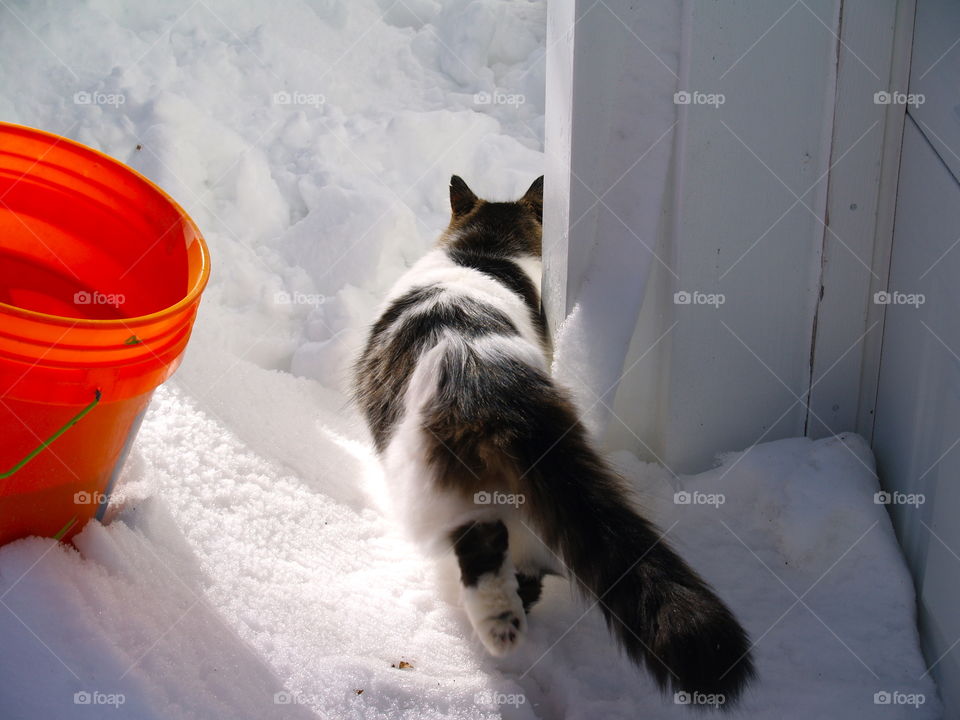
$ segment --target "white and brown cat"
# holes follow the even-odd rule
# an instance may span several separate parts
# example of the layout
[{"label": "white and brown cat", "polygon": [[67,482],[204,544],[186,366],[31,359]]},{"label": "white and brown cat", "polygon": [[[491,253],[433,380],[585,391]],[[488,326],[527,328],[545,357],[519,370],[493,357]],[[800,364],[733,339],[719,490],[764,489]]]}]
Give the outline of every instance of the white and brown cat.
[{"label": "white and brown cat", "polygon": [[622,483],[592,445],[565,391],[552,381],[548,366],[549,338],[540,300],[543,177],[516,202],[489,202],[479,198],[455,175],[450,181],[451,221],[435,248],[411,268],[393,288],[355,369],[356,397],[364,413],[395,498],[411,533],[427,548],[441,552],[452,547],[459,563],[465,611],[481,642],[493,655],[505,655],[521,642],[526,632],[526,612],[539,597],[545,573],[562,573],[579,586],[591,602],[597,599],[611,633],[636,663],[646,666],[662,689],[723,695],[728,708],[754,674],[747,634],[717,595],[661,538],[661,533],[629,504]]}]

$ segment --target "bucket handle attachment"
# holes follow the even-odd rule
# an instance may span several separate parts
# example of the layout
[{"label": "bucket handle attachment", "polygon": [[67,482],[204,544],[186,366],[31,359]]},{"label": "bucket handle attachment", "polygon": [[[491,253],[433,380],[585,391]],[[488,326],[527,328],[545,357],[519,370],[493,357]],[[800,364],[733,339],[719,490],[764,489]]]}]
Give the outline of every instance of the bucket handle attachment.
[{"label": "bucket handle attachment", "polygon": [[100,389],[95,389],[95,398],[86,406],[46,440],[39,445],[9,470],[0,475],[0,480],[7,479],[21,469],[35,457],[50,445],[91,411],[101,401],[101,393]]}]

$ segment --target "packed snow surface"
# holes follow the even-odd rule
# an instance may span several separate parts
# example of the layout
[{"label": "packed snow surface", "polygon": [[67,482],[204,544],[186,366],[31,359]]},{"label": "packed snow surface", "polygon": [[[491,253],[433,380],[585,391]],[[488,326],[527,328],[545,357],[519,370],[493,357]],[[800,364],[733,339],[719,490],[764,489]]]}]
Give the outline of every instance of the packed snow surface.
[{"label": "packed snow surface", "polygon": [[[379,471],[364,429],[344,394],[347,366],[385,288],[430,245],[448,217],[446,181],[455,171],[487,198],[515,197],[542,171],[545,8],[542,2],[468,0],[129,3],[85,0],[80,2],[8,2],[0,7],[0,117],[62,134],[102,149],[159,182],[194,216],[210,244],[214,268],[185,362],[175,378],[157,392],[123,476],[108,525],[90,524],[71,548],[33,537],[0,548],[0,715],[4,718],[649,718],[686,717],[691,710],[662,695],[612,646],[598,611],[554,577],[531,615],[530,636],[515,656],[493,661],[471,636],[455,594],[390,520]],[[764,718],[936,718],[940,710],[914,630],[914,592],[884,507],[874,502],[873,460],[862,439],[851,436],[817,441],[785,440],[727,456],[710,472],[681,478],[622,453],[613,458],[665,535],[733,606],[755,640],[759,678],[742,704],[742,716]]]}]

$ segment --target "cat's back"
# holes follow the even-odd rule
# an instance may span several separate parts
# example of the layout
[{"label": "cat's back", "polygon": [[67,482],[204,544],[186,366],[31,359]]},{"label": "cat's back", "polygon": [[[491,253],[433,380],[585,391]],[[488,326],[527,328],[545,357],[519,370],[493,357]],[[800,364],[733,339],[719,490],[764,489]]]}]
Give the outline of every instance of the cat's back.
[{"label": "cat's back", "polygon": [[[523,346],[527,357],[540,352],[540,330],[536,327],[525,299],[496,276],[478,268],[476,263],[468,265],[456,261],[446,249],[441,247],[430,251],[405,273],[392,288],[370,333],[367,344],[356,367],[355,384],[357,398],[372,429],[376,446],[383,450],[391,430],[403,413],[403,398],[409,379],[423,355],[444,340],[480,347],[494,344],[512,347]],[[518,264],[518,272],[529,272]]]}]

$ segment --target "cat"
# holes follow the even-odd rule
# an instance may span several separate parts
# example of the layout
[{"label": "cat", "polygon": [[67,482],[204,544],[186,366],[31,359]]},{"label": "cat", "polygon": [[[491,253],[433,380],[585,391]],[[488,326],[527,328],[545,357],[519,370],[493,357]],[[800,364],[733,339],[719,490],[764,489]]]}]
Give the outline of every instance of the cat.
[{"label": "cat", "polygon": [[566,574],[590,603],[597,601],[611,633],[634,662],[647,668],[662,690],[721,695],[724,708],[734,702],[754,675],[748,636],[728,608],[631,505],[621,481],[594,448],[566,392],[550,379],[550,339],[540,297],[543,177],[538,178],[517,202],[491,202],[478,198],[459,176],[450,180],[451,221],[435,246],[406,273],[393,288],[355,366],[355,397],[364,414],[387,479],[407,528],[427,551],[456,553],[465,612],[481,643],[496,657],[516,649],[527,631],[527,613],[540,596],[544,574]]}]

